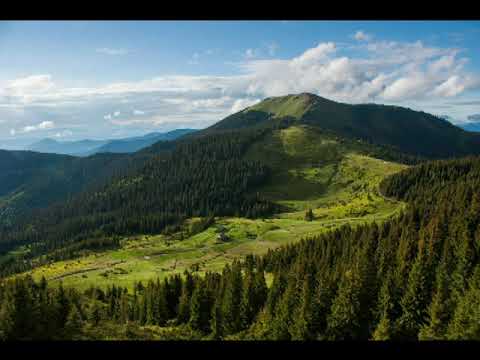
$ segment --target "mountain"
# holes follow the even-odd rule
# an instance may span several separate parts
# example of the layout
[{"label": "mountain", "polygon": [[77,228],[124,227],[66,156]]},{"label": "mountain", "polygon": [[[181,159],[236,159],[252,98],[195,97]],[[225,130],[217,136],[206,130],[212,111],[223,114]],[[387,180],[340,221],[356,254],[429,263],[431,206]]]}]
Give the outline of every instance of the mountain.
[{"label": "mountain", "polygon": [[116,154],[100,154],[87,158],[79,158],[66,155],[39,153],[28,151],[10,151],[0,150],[0,227],[8,224],[17,217],[21,217],[36,209],[43,208],[57,201],[61,201],[84,190],[93,184],[102,182],[114,173],[118,173],[129,166],[129,161],[124,155]]},{"label": "mountain", "polygon": [[93,150],[102,146],[108,143],[108,140],[91,140],[69,141],[59,141],[47,138],[31,144],[27,149],[28,150],[43,153],[50,153],[72,155],[76,155],[93,151]]},{"label": "mountain", "polygon": [[470,123],[466,123],[459,125],[462,129],[463,129],[470,132],[480,132],[480,122],[468,122]]},{"label": "mountain", "polygon": [[107,152],[114,153],[133,153],[149,146],[159,141],[169,141],[174,140],[188,134],[195,132],[197,130],[191,129],[177,129],[166,133],[150,133],[144,136],[139,137],[135,137],[117,140],[112,140],[105,144],[85,153],[89,155],[95,153],[103,153]]},{"label": "mountain", "polygon": [[177,129],[166,133],[160,133],[156,132],[147,134],[143,136],[112,140],[92,140],[70,141],[57,141],[53,139],[47,138],[32,144],[28,148],[28,150],[37,152],[48,153],[62,154],[78,156],[89,156],[98,153],[132,153],[149,146],[159,141],[166,141],[175,139],[196,131],[193,129]]},{"label": "mountain", "polygon": [[480,135],[467,132],[436,116],[402,107],[372,104],[365,104],[353,105],[336,102],[308,93],[268,98],[257,104],[237,113],[231,115],[213,126],[212,130],[236,129],[254,126],[269,126],[287,122],[293,124],[307,124],[335,132],[339,135],[351,138],[359,138],[372,143],[393,146],[401,152],[432,158],[439,158],[480,153]]},{"label": "mountain", "polygon": [[[480,293],[479,247],[480,225],[480,157],[430,161],[418,157],[442,157],[475,152],[477,137],[431,115],[391,106],[339,104],[307,93],[269,99],[225,119],[210,128],[170,141],[159,141],[133,154],[98,154],[84,158],[23,152],[6,152],[0,165],[5,171],[4,192],[14,202],[26,183],[31,196],[61,190],[60,201],[6,226],[0,223],[0,274],[5,277],[22,271],[32,275],[0,287],[0,298],[7,299],[0,316],[0,329],[6,338],[52,336],[70,329],[91,337],[108,336],[129,324],[128,337],[142,336],[142,326],[160,329],[166,337],[289,340],[401,339],[478,339],[478,300]],[[63,300],[69,296],[68,325],[58,321],[57,329],[44,326],[37,309],[57,308],[56,302],[23,295],[30,286]],[[46,275],[50,284],[78,285],[78,296],[53,285],[47,293],[45,281],[35,284]],[[93,311],[99,315],[85,317],[86,327],[81,327],[81,314]],[[13,305],[25,301],[25,317]],[[92,184],[103,173],[105,182]],[[67,189],[78,178],[74,193]],[[31,186],[46,178],[41,187]],[[414,144],[422,135],[425,143]]]},{"label": "mountain", "polygon": [[472,132],[480,132],[480,114],[474,114],[469,116],[466,118],[470,121],[469,122],[461,124],[462,125],[458,125],[465,130]]}]

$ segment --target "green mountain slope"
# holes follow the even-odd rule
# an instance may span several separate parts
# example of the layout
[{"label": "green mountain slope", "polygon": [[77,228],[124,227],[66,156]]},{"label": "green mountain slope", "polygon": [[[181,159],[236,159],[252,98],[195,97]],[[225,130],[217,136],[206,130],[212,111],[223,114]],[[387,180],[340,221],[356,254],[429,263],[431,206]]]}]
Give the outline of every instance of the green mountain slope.
[{"label": "green mountain slope", "polygon": [[[316,128],[307,126],[294,126],[265,133],[254,141],[243,154],[244,160],[270,164],[270,177],[256,186],[249,189],[251,193],[256,193],[276,205],[274,212],[267,216],[248,218],[241,212],[236,216],[218,209],[214,223],[197,232],[192,230],[194,224],[201,220],[196,217],[190,217],[169,232],[155,231],[149,234],[123,235],[116,248],[91,253],[78,259],[61,261],[35,268],[30,274],[39,279],[43,276],[55,283],[59,282],[80,289],[86,289],[92,285],[105,287],[113,284],[132,288],[135,281],[147,281],[158,276],[164,277],[194,268],[202,274],[208,271],[219,271],[226,264],[247,254],[263,254],[282,245],[294,243],[303,237],[323,233],[347,224],[354,226],[375,221],[381,222],[397,214],[403,207],[403,203],[386,199],[378,191],[379,182],[387,176],[402,170],[407,166],[378,159],[368,155],[372,150],[371,145],[341,139]],[[304,220],[306,209],[313,209],[313,221]],[[218,240],[219,231],[224,231],[228,240],[224,242]]]},{"label": "green mountain slope", "polygon": [[299,124],[307,124],[333,131],[337,134],[345,137],[358,138],[377,144],[389,145],[397,148],[401,152],[433,158],[438,158],[480,153],[480,135],[465,131],[438,117],[422,112],[414,111],[403,107],[369,104],[353,105],[335,102],[312,94],[304,93],[303,94],[269,98],[255,105],[228,117],[213,126],[211,130],[232,129],[261,125],[268,126],[287,121]]},{"label": "green mountain slope", "polygon": [[[63,268],[67,272],[73,272],[72,277],[56,270],[56,266],[47,271],[48,277],[59,277],[70,283],[85,283],[83,276],[76,276],[86,268],[92,269],[88,278],[94,281],[106,280],[101,275],[120,259],[128,262],[129,276],[122,275],[129,285],[133,279],[146,279],[167,266],[165,261],[185,259],[174,266],[179,272],[204,258],[204,269],[215,269],[237,256],[248,252],[261,253],[273,247],[296,240],[301,235],[311,235],[348,223],[359,223],[383,220],[397,213],[402,204],[384,199],[378,192],[378,183],[387,175],[401,170],[405,166],[375,158],[381,154],[381,149],[364,142],[342,138],[314,127],[302,125],[279,129],[244,130],[212,135],[195,136],[178,142],[175,148],[152,157],[145,166],[133,175],[118,178],[101,190],[84,194],[56,209],[52,209],[30,223],[36,231],[9,238],[16,244],[28,245],[27,263],[39,265],[52,259],[58,260],[80,255],[92,250],[107,251],[106,255]],[[203,235],[190,234],[187,225],[192,217],[216,215],[218,225],[225,226],[232,241],[228,245],[216,243],[217,234],[213,228],[206,229]],[[123,240],[138,236],[141,240],[145,234],[149,240],[134,253],[149,257],[168,248],[173,256],[150,259],[130,255],[122,249],[133,243]],[[314,222],[304,221],[306,209],[313,209]],[[263,223],[262,218],[269,218],[268,223]],[[120,250],[108,250],[112,246]],[[109,278],[116,278],[114,273]]]},{"label": "green mountain slope", "polygon": [[[141,234],[175,233],[189,218],[210,216],[255,218],[272,216],[289,219],[303,218],[304,211],[311,208],[314,216],[331,220],[338,218],[356,218],[380,213],[391,214],[392,210],[376,189],[382,170],[385,175],[399,167],[381,161],[411,161],[392,146],[411,153],[427,156],[441,156],[470,150],[470,143],[478,138],[430,115],[396,107],[373,105],[349,105],[336,103],[310,94],[301,94],[268,99],[250,108],[226,118],[210,128],[184,137],[172,142],[158,142],[105,168],[110,180],[101,187],[89,188],[82,183],[75,189],[85,190],[72,197],[69,191],[63,191],[63,200],[32,217],[23,219],[13,228],[0,229],[0,248],[7,252],[21,246],[29,246],[30,258],[47,255],[56,260],[72,257],[85,251],[119,246],[120,237]],[[97,167],[86,157],[87,174],[96,176]],[[437,140],[447,138],[459,140],[448,143],[452,146],[435,146]],[[124,172],[124,161],[137,165],[130,172]],[[425,142],[412,141],[421,134],[427,134]],[[10,200],[17,198],[15,193],[10,192]]]},{"label": "green mountain slope", "polygon": [[0,227],[9,224],[15,217],[23,215],[35,209],[45,207],[57,201],[61,201],[84,190],[89,186],[104,181],[112,174],[127,165],[127,161],[123,161],[122,156],[110,154],[99,155],[88,158],[77,158],[65,155],[47,154],[24,151],[6,151],[0,150]]}]

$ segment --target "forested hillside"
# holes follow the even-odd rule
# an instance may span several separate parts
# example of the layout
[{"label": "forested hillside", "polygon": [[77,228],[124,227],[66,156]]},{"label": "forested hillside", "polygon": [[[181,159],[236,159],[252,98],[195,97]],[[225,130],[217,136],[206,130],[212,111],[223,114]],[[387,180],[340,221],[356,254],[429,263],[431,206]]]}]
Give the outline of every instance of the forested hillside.
[{"label": "forested hillside", "polygon": [[84,159],[64,155],[44,154],[26,151],[0,151],[0,226],[6,226],[17,217],[24,216],[34,209],[46,207],[56,201],[60,201],[84,190],[88,187],[106,181],[108,177],[129,167],[128,159],[112,154],[99,155]]},{"label": "forested hillside", "polygon": [[[124,288],[111,287],[107,291],[91,288],[83,294],[61,288],[49,289],[45,281],[39,283],[19,279],[3,282],[0,292],[0,334],[5,338],[99,338],[111,336],[119,338],[136,338],[153,334],[148,329],[156,328],[154,338],[269,339],[301,340],[312,339],[372,339],[376,340],[397,339],[480,339],[480,215],[480,158],[455,160],[426,163],[392,176],[381,185],[385,194],[408,200],[408,208],[402,215],[381,225],[373,224],[352,228],[348,226],[271,252],[261,257],[249,257],[224,268],[222,274],[209,273],[202,277],[190,273],[147,284],[137,284],[131,294]],[[273,281],[270,287],[266,285],[265,274],[273,274]]]},{"label": "forested hillside", "polygon": [[184,220],[193,216],[222,215],[255,217],[271,213],[273,206],[251,191],[268,177],[268,168],[258,162],[246,160],[242,158],[247,146],[262,133],[261,132],[227,133],[215,136],[200,137],[192,141],[179,142],[172,151],[159,152],[151,156],[138,171],[134,171],[128,176],[119,176],[106,185],[84,193],[65,202],[36,213],[34,217],[17,222],[13,227],[0,227],[1,248],[4,252],[21,245],[28,245],[30,256],[34,257],[40,254],[48,254],[56,260],[71,256],[82,249],[115,246],[120,235],[157,233],[163,231],[168,226],[175,227]]},{"label": "forested hillside", "polygon": [[418,156],[433,158],[441,158],[455,156],[463,156],[480,153],[480,135],[466,131],[453,125],[448,121],[430,114],[401,107],[375,104],[364,104],[354,105],[335,102],[309,93],[268,98],[257,104],[232,115],[214,125],[211,129],[235,129],[268,123],[275,123],[287,118],[291,123],[300,124],[306,124],[332,131],[341,136],[352,138],[359,138],[372,143],[393,146],[400,152]]}]

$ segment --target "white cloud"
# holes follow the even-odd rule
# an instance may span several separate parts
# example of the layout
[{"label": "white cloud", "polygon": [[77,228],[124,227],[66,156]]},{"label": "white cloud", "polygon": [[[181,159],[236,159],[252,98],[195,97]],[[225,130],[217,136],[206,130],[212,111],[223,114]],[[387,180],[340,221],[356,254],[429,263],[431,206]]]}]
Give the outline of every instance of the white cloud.
[{"label": "white cloud", "polygon": [[128,54],[130,52],[126,49],[120,48],[110,48],[106,47],[104,48],[100,48],[96,49],[96,52],[99,53],[107,55],[115,56],[119,56]]},{"label": "white cloud", "polygon": [[372,35],[368,34],[365,32],[361,30],[359,30],[353,35],[354,39],[358,40],[359,41],[369,41],[372,39]]},{"label": "white cloud", "polygon": [[44,121],[36,125],[29,125],[25,126],[18,130],[12,129],[11,128],[10,133],[13,137],[14,136],[19,133],[28,133],[40,130],[44,130],[51,129],[55,127],[55,125],[53,121]]},{"label": "white cloud", "polygon": [[192,55],[192,58],[187,62],[190,64],[194,65],[199,64],[200,53],[196,52]]},{"label": "white cloud", "polygon": [[73,135],[73,132],[69,130],[64,130],[60,132],[57,132],[54,136],[58,138],[69,137]]},{"label": "white cloud", "polygon": [[0,87],[0,100],[2,97],[9,98],[13,98],[17,99],[19,103],[27,103],[36,97],[41,96],[46,93],[50,92],[55,89],[55,85],[51,79],[51,75],[47,74],[43,74],[39,75],[34,75],[9,81],[5,84],[3,88]]},{"label": "white cloud", "polygon": [[[464,64],[468,61],[459,49],[433,47],[417,42],[370,41],[353,44],[354,48],[361,51],[343,53],[345,46],[329,42],[323,42],[290,58],[266,58],[250,57],[237,64],[240,74],[224,76],[208,75],[202,76],[170,75],[130,82],[118,82],[96,87],[77,88],[61,87],[55,84],[50,75],[36,75],[0,84],[0,116],[9,120],[4,124],[0,124],[0,132],[8,133],[10,128],[31,130],[33,119],[49,117],[61,123],[61,128],[73,128],[72,124],[89,130],[93,125],[108,134],[112,125],[144,127],[179,123],[205,125],[214,122],[231,113],[242,109],[267,96],[278,96],[291,93],[310,92],[338,101],[353,103],[362,102],[385,102],[399,104],[409,103],[438,104],[444,99],[461,95],[480,86],[479,75],[466,70]],[[94,122],[99,114],[104,114],[104,122]],[[247,55],[256,55],[254,48]],[[75,136],[81,131],[75,129]]]},{"label": "white cloud", "polygon": [[435,87],[433,93],[438,96],[447,97],[451,97],[459,94],[465,90],[466,83],[457,75],[453,75],[445,81],[439,85]]},{"label": "white cloud", "polygon": [[250,49],[246,49],[245,54],[246,55],[244,55],[246,59],[251,59],[256,57],[257,55],[257,51],[253,49],[249,48]]},{"label": "white cloud", "polygon": [[235,113],[240,111],[257,103],[261,101],[260,99],[250,99],[246,98],[244,99],[239,99],[235,101],[231,108],[231,113]]},{"label": "white cloud", "polygon": [[276,52],[279,47],[277,43],[273,42],[267,45],[268,53],[271,56],[275,56]]},{"label": "white cloud", "polygon": [[298,66],[298,67],[302,66],[307,67],[305,66],[319,65],[326,60],[329,55],[335,52],[336,48],[335,44],[332,41],[327,43],[320,43],[315,47],[307,50],[299,56],[292,59],[291,62],[293,66]]}]

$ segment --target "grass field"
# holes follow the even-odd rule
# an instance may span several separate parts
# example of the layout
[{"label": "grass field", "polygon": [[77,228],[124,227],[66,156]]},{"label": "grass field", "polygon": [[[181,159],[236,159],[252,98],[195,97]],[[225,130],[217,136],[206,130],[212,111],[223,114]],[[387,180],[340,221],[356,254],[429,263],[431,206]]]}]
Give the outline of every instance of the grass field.
[{"label": "grass field", "polygon": [[[221,271],[225,264],[249,254],[262,254],[272,249],[308,236],[331,230],[348,223],[352,225],[375,221],[380,222],[398,213],[404,204],[383,197],[378,190],[379,183],[386,176],[402,170],[405,166],[365,156],[331,138],[326,137],[305,127],[292,127],[276,132],[260,144],[253,146],[245,156],[269,163],[274,170],[271,181],[258,190],[271,200],[283,205],[284,211],[266,219],[217,218],[215,224],[198,234],[177,241],[180,234],[148,236],[141,235],[123,239],[120,248],[91,255],[78,259],[59,262],[33,269],[30,273],[36,280],[44,276],[52,282],[85,289],[92,285],[105,286],[113,283],[131,288],[135,281],[143,281],[195,269],[200,273],[207,271]],[[315,220],[304,221],[305,209],[313,209]],[[218,239],[219,230],[223,228],[228,240],[224,241]]]}]

